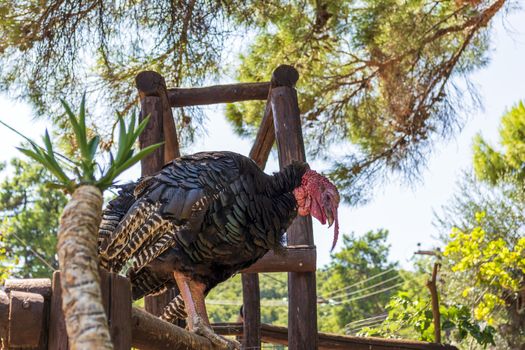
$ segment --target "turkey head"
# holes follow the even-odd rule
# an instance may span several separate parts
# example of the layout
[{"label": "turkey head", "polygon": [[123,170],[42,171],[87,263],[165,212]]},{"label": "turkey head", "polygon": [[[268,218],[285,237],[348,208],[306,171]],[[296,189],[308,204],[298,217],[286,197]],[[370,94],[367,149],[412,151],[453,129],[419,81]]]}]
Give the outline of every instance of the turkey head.
[{"label": "turkey head", "polygon": [[339,232],[338,215],[338,209],[340,198],[337,188],[325,177],[312,170],[308,170],[303,176],[299,187],[295,188],[293,193],[297,202],[299,215],[304,216],[310,214],[324,225],[327,221],[330,228],[335,222],[334,231],[334,237],[331,250],[333,250],[337,242]]}]

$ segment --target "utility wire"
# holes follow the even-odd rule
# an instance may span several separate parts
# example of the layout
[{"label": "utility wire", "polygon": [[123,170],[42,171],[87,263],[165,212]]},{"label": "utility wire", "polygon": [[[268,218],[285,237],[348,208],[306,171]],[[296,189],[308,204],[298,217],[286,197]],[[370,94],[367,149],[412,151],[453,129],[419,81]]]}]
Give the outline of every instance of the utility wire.
[{"label": "utility wire", "polygon": [[354,321],[349,322],[345,327],[353,325],[358,324],[372,320],[381,319],[381,318],[385,318],[389,315],[386,313],[382,313],[384,314],[381,314],[366,318]]},{"label": "utility wire", "polygon": [[397,269],[391,268],[387,270],[367,278],[361,281],[354,283],[350,285],[336,290],[328,293],[323,296],[325,298],[330,298],[330,296],[338,293],[339,292],[344,291],[376,278],[386,274]]},{"label": "utility wire", "polygon": [[380,320],[380,321],[360,326],[354,328],[348,329],[345,328],[345,332],[348,333],[356,333],[360,331],[364,328],[370,327],[372,328],[378,326],[382,324],[384,320]]},{"label": "utility wire", "polygon": [[8,233],[11,234],[21,243],[26,247],[42,262],[53,271],[56,271],[56,269],[49,263],[39,254],[29,245],[23,240],[13,232]]},{"label": "utility wire", "polygon": [[401,278],[401,276],[397,275],[393,277],[375,284],[361,289],[344,294],[333,296],[329,298],[332,299],[338,299],[343,298],[347,296],[358,294],[364,291],[366,291],[387,283],[394,280]]},{"label": "utility wire", "polygon": [[267,273],[260,273],[263,275],[266,277],[267,277],[285,286],[287,286],[287,283],[283,281],[278,279],[278,278],[272,276],[271,274]]},{"label": "utility wire", "polygon": [[364,299],[377,294],[383,293],[390,290],[398,287],[404,284],[404,282],[399,283],[386,288],[384,288],[380,290],[369,293],[364,295],[351,298],[342,301],[336,302],[336,305],[340,304],[344,301],[348,302],[353,301]]},{"label": "utility wire", "polygon": [[[355,297],[345,300],[334,303],[334,305],[339,305],[344,302],[342,301],[347,302],[364,299],[374,295],[380,294],[390,290],[398,287],[404,284],[403,282],[397,284],[360,296]],[[212,305],[240,306],[244,303],[240,300],[228,300],[214,299],[205,300],[207,304]],[[288,306],[288,301],[276,300],[261,300],[261,306],[270,307],[281,307]]]}]

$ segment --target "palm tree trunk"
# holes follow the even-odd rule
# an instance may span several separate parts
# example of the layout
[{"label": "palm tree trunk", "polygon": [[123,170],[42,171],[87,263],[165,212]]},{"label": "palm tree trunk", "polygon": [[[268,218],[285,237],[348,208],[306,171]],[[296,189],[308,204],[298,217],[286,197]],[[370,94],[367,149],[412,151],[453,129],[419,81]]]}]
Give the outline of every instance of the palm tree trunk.
[{"label": "palm tree trunk", "polygon": [[62,304],[69,341],[71,349],[76,350],[100,349],[105,350],[113,349],[109,332],[107,319],[102,303],[98,265],[97,242],[98,229],[100,224],[103,199],[101,191],[97,187],[85,185],[77,188],[62,213],[58,235],[58,257],[61,274]]}]

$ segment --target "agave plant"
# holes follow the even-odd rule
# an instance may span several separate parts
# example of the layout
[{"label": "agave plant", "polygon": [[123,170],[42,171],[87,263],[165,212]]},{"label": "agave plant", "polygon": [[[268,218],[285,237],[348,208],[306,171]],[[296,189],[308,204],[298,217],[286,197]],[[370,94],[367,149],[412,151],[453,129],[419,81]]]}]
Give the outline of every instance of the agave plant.
[{"label": "agave plant", "polygon": [[[74,114],[66,101],[62,102],[78,148],[74,155],[69,158],[55,151],[47,129],[43,138],[44,147],[18,133],[29,142],[30,148],[18,148],[22,153],[45,166],[56,177],[56,182],[50,185],[65,189],[72,195],[61,216],[58,234],[58,258],[61,274],[62,304],[71,349],[113,349],[102,302],[98,269],[97,240],[98,228],[100,223],[103,200],[102,192],[114,183],[118,175],[158,148],[162,144],[154,144],[135,153],[134,145],[138,137],[147,125],[149,118],[146,118],[136,126],[137,122],[134,114],[127,126],[122,116],[117,114],[119,129],[118,144],[115,157],[110,151],[109,163],[105,168],[98,165],[96,157],[100,142],[99,136],[88,137],[86,122],[85,95],[81,102],[78,115]],[[16,132],[12,127],[0,122]]]}]

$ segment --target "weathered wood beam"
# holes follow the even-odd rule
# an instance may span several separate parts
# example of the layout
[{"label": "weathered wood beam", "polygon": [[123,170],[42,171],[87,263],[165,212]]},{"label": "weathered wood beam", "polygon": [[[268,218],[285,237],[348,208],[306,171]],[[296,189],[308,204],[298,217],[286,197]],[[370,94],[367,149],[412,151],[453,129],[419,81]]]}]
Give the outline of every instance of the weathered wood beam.
[{"label": "weathered wood beam", "polygon": [[[259,279],[257,274],[252,272],[266,272],[276,270],[282,270],[289,271],[290,266],[298,266],[302,267],[304,262],[301,260],[298,264],[296,261],[288,260],[281,255],[277,256],[271,252],[264,257],[260,263],[250,269],[250,273],[243,273],[242,277],[243,293],[243,313],[244,327],[243,348],[260,348],[261,339],[260,330],[260,296]],[[275,132],[272,113],[271,98],[271,89],[280,86],[286,86],[292,88],[296,83],[298,79],[298,72],[289,66],[281,65],[274,70],[271,80],[270,88],[267,92],[267,101],[262,121],[255,140],[249,155],[259,166],[262,169],[264,169],[270,152],[275,140]],[[313,269],[315,272],[315,253],[314,251]]]},{"label": "weathered wood beam", "polygon": [[142,165],[143,175],[150,175],[143,173],[149,171],[155,172],[161,169],[163,165],[180,156],[179,144],[175,125],[164,78],[158,73],[151,71],[145,71],[138,74],[135,80],[139,95],[141,104],[141,108],[140,119],[150,116],[149,124],[144,131],[139,137],[140,147],[143,148],[155,143],[161,142],[165,142],[164,147],[160,148],[141,162]]},{"label": "weathered wood beam", "polygon": [[273,122],[273,119],[270,101],[268,101],[266,105],[263,117],[254,142],[249,154],[249,157],[255,161],[259,166],[260,168],[264,170],[266,163],[274,143],[275,143],[275,134]]},{"label": "weathered wood beam", "polygon": [[[260,297],[259,278],[257,273],[252,273],[260,271],[253,270],[249,273],[245,270],[242,275],[243,303],[243,314],[244,334],[246,335],[242,340],[243,348],[260,348],[261,341],[260,328]],[[267,95],[267,102],[262,120],[255,140],[249,154],[250,158],[254,160],[260,168],[264,170],[271,149],[275,141],[275,137],[271,109],[270,101]]]},{"label": "weathered wood beam", "polygon": [[251,100],[266,100],[270,86],[270,82],[263,82],[261,83],[244,83],[220,85],[197,88],[176,88],[168,89],[168,96],[171,107],[179,107],[214,104],[221,103],[227,103]]},{"label": "weathered wood beam", "polygon": [[261,339],[260,326],[261,322],[260,301],[260,294],[259,277],[258,273],[243,273],[242,276],[243,300],[242,313],[243,327],[242,348],[247,349],[253,348],[258,350],[261,346]]},{"label": "weathered wood beam", "polygon": [[[108,320],[111,339],[115,350],[129,350],[131,347],[131,286],[129,280],[122,276],[101,269],[100,273],[102,297],[103,304]],[[67,336],[64,315],[62,311],[62,298],[60,284],[61,275],[59,270],[53,274],[50,317],[49,336],[49,349],[64,350],[70,349]]]},{"label": "weathered wood beam", "polygon": [[[180,156],[180,152],[176,129],[172,111],[164,78],[158,73],[151,71],[145,71],[138,74],[135,80],[139,95],[141,105],[140,120],[150,115],[150,120],[147,127],[139,137],[140,148],[143,148],[156,143],[165,142],[164,147],[161,147],[145,158],[141,162],[142,177],[153,174],[160,170],[165,164]],[[163,294],[158,296],[147,296],[145,299],[145,306],[148,311],[156,315],[160,315],[165,307],[178,292],[170,290]]]},{"label": "weathered wood beam", "polygon": [[[369,337],[360,337],[348,336],[319,332],[319,350],[345,350],[349,349],[356,350],[459,350],[455,347],[450,345],[431,343],[401,339],[389,339]],[[288,328],[266,324],[262,324],[261,327],[262,338],[263,342],[284,345],[288,345]],[[239,323],[217,323],[212,325],[213,328],[216,333],[222,335],[243,336],[243,325]]]},{"label": "weathered wood beam", "polygon": [[18,348],[23,347],[30,348],[34,348],[38,347],[41,336],[43,332],[43,325],[45,317],[44,312],[44,297],[40,294],[17,291],[11,291],[9,294],[10,303],[9,322],[9,348]]},{"label": "weathered wood beam", "polygon": [[132,325],[132,346],[142,350],[212,350],[214,345],[206,338],[200,336],[162,320],[139,308],[133,307],[131,323]]},{"label": "weathered wood beam", "polygon": [[427,288],[429,289],[431,296],[431,301],[433,318],[434,330],[434,341],[437,343],[441,343],[441,327],[439,305],[439,297],[437,289],[437,277],[438,271],[440,267],[440,263],[435,262],[434,265],[431,279],[427,281]]},{"label": "weathered wood beam", "polygon": [[[317,349],[317,313],[316,280],[315,272],[289,272],[288,277],[289,311],[288,315],[289,335],[289,349],[294,350]],[[272,89],[270,94],[279,156],[279,163],[281,168],[291,163],[295,160],[306,161],[301,122],[296,90],[291,87],[281,86]],[[301,245],[314,246],[312,224],[310,215],[303,217],[297,217],[287,231],[288,245]],[[291,79],[299,77],[297,72],[292,66],[282,66],[282,75]]]},{"label": "weathered wood beam", "polygon": [[287,65],[281,65],[274,70],[271,82],[243,83],[219,85],[197,88],[172,88],[167,90],[167,92],[171,107],[178,107],[237,102],[251,100],[263,100],[267,99],[270,86],[293,86],[297,81],[299,76],[296,70],[291,71]]},{"label": "weathered wood beam", "polygon": [[19,348],[32,349],[47,349],[47,337],[43,337],[44,330],[47,324],[47,317],[44,297],[40,294],[14,290],[10,290],[8,294],[0,290],[0,345],[3,345],[5,349]]},{"label": "weathered wood beam", "polygon": [[[39,345],[31,347],[33,349],[44,350],[48,350],[48,334],[47,330],[49,326],[49,313],[51,297],[51,280],[46,278],[38,278],[34,279],[6,279],[4,286],[4,291],[8,293],[17,292],[22,292],[36,295],[31,298],[39,300],[41,295],[43,302],[43,308],[41,313],[42,317],[40,322],[29,324],[22,320],[22,323],[26,324],[26,331],[32,333],[32,340],[37,340]],[[11,319],[13,324],[20,323],[20,318],[15,317]],[[14,346],[18,341],[13,337],[10,345]],[[35,318],[38,318],[40,313],[35,313]],[[40,334],[39,338],[35,338],[35,334]],[[22,342],[25,342],[25,336],[22,336]],[[32,327],[33,331],[29,331]]]},{"label": "weathered wood beam", "polygon": [[315,247],[303,245],[296,246],[287,246],[280,252],[270,251],[261,259],[251,266],[246,269],[241,271],[243,273],[279,272],[316,272],[316,251]]},{"label": "weathered wood beam", "polygon": [[8,340],[9,328],[9,296],[2,290],[0,290],[0,345],[7,344]]},{"label": "weathered wood beam", "polygon": [[34,278],[30,279],[7,279],[4,284],[4,291],[8,293],[12,291],[20,291],[39,294],[46,298],[50,298],[52,290],[51,285],[51,280],[48,278]]}]

